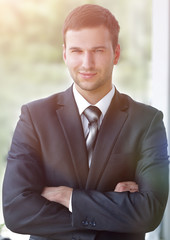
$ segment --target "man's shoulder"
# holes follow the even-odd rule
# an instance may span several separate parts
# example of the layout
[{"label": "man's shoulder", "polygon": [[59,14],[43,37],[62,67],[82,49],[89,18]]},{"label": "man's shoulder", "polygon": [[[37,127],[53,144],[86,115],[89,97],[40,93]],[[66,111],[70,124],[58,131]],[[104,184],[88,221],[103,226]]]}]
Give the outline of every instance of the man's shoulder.
[{"label": "man's shoulder", "polygon": [[149,105],[150,104],[140,102],[135,100],[131,97],[128,95],[123,93],[119,93],[119,98],[120,98],[122,102],[126,102],[127,106],[128,104],[128,109],[130,112],[134,112],[136,114],[149,114],[153,115],[157,113],[159,110],[153,106]]},{"label": "man's shoulder", "polygon": [[45,105],[51,105],[57,103],[58,96],[61,96],[59,95],[63,93],[60,92],[58,93],[56,93],[46,97],[37,99],[32,101],[25,104],[26,105],[30,108],[34,108],[39,107]]},{"label": "man's shoulder", "polygon": [[36,109],[51,108],[55,107],[55,108],[62,103],[63,99],[67,96],[68,96],[68,94],[71,90],[71,88],[68,89],[64,91],[53,94],[47,97],[46,97],[32,101],[26,104],[25,105],[30,109]]}]

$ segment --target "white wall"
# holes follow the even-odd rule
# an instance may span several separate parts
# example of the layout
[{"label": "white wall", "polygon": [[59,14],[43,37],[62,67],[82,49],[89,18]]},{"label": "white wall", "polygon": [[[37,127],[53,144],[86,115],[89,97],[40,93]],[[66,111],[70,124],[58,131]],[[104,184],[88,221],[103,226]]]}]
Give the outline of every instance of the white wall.
[{"label": "white wall", "polygon": [[[167,131],[168,140],[170,144],[170,112],[169,107],[170,99],[169,94],[170,96],[170,69],[169,71],[170,65],[170,0],[153,0],[153,42],[153,46],[152,73],[151,96],[152,105],[163,111],[164,115],[164,120]],[[163,223],[163,236],[165,240],[170,240],[170,199],[169,199]],[[169,147],[169,155],[170,153],[170,145]]]}]

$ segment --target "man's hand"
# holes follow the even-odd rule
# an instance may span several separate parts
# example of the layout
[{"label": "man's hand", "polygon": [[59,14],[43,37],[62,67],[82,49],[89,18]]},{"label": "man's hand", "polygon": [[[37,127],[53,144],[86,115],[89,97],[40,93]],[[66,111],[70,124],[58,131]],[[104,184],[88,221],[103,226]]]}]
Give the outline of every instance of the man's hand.
[{"label": "man's hand", "polygon": [[123,192],[127,191],[132,192],[137,192],[139,191],[138,186],[135,182],[131,181],[127,181],[125,182],[121,182],[117,184],[114,190],[116,192]]},{"label": "man's hand", "polygon": [[60,204],[61,204],[69,209],[69,206],[70,198],[72,194],[73,189],[65,186],[62,186],[58,187],[45,187],[41,195],[45,198],[50,201],[56,202]]}]

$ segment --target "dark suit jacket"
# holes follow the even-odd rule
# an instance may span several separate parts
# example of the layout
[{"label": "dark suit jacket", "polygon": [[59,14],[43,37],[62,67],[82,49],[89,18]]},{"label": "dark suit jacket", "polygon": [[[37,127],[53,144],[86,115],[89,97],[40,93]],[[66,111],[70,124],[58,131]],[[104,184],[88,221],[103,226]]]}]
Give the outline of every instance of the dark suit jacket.
[{"label": "dark suit jacket", "polygon": [[[11,148],[9,152],[7,167],[4,179],[3,192],[3,204],[4,216],[7,227],[15,232],[32,235],[30,239],[45,240],[55,239],[62,240],[90,240],[94,239],[101,240],[143,240],[145,232],[153,230],[160,223],[166,204],[168,193],[168,170],[167,141],[161,112],[151,107],[135,102],[129,97],[116,91],[115,95],[103,121],[98,136],[90,169],[88,169],[87,153],[81,121],[71,88],[66,91],[41,100],[30,103],[22,107],[22,112],[13,137]],[[74,189],[72,200],[73,214],[59,204],[47,200],[40,195],[45,186],[68,186]],[[139,192],[133,193],[126,192],[118,193],[113,191],[117,183],[123,181],[136,181],[139,185]]]}]

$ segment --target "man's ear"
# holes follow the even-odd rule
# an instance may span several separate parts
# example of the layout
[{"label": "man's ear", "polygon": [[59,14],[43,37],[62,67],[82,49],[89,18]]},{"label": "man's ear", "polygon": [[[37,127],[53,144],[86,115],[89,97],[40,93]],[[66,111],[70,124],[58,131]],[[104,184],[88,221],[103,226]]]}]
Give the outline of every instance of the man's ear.
[{"label": "man's ear", "polygon": [[64,43],[63,45],[63,59],[66,64],[66,48]]},{"label": "man's ear", "polygon": [[118,44],[115,49],[114,54],[115,55],[114,58],[114,64],[115,66],[118,62],[120,55],[120,45]]}]

